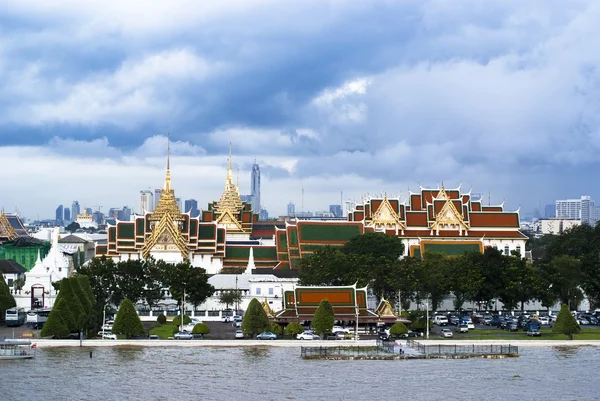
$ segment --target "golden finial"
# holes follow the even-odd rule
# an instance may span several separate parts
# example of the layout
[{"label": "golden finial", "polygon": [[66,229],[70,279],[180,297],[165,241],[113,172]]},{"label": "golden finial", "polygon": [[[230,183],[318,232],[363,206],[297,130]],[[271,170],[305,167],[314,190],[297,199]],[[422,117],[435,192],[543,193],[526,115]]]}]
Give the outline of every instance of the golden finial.
[{"label": "golden finial", "polygon": [[233,185],[232,182],[232,145],[230,141],[229,145],[229,149],[228,168],[226,185]]},{"label": "golden finial", "polygon": [[170,167],[170,134],[168,134],[168,147],[167,164],[166,179],[165,177],[164,191],[171,191]]}]

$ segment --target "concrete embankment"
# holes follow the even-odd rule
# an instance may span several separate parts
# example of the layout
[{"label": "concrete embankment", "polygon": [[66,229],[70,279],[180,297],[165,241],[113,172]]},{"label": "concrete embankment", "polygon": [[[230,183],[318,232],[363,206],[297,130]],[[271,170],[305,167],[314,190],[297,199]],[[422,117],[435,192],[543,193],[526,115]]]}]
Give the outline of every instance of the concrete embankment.
[{"label": "concrete embankment", "polygon": [[[344,341],[312,341],[290,340],[212,340],[208,339],[192,340],[83,340],[80,344],[79,340],[34,340],[38,347],[77,347],[81,345],[88,347],[127,346],[160,347],[255,347],[259,346],[276,347],[299,347],[303,346],[322,347],[356,346],[367,347],[376,345],[376,340]],[[600,346],[600,340],[586,340],[560,341],[556,340],[548,341],[541,340],[517,341],[495,340],[475,340],[471,341],[459,340],[429,340],[419,339],[420,343],[424,345],[491,345],[509,345],[521,347],[537,347],[572,346]],[[401,341],[403,348],[407,342]]]}]

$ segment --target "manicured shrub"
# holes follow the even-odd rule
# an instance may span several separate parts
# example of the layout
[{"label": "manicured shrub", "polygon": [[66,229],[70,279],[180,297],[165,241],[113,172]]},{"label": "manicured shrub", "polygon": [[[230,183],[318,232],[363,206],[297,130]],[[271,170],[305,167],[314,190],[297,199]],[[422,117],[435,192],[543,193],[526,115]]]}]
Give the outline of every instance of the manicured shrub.
[{"label": "manicured shrub", "polygon": [[242,321],[241,329],[243,330],[245,334],[251,335],[255,335],[268,329],[270,325],[269,320],[260,302],[254,297],[250,302]]},{"label": "manicured shrub", "polygon": [[[177,315],[173,320],[173,324],[180,326],[181,324],[181,315]],[[191,319],[189,316],[185,315],[184,314],[183,322],[184,325],[190,323],[191,323]]]},{"label": "manicured shrub", "polygon": [[13,296],[10,292],[10,289],[6,283],[2,274],[0,274],[0,313],[2,317],[0,319],[4,320],[5,312],[6,310],[16,306],[15,300]]},{"label": "manicured shrub", "polygon": [[331,332],[334,324],[334,313],[330,302],[326,299],[321,301],[315,313],[312,323],[312,327],[318,335],[322,336],[322,337],[326,334]]},{"label": "manicured shrub", "polygon": [[67,325],[61,316],[60,310],[66,305],[64,299],[60,299],[55,305],[47,320],[44,324],[40,335],[44,337],[65,338],[69,336],[70,331]]},{"label": "manicured shrub", "polygon": [[128,337],[140,335],[143,335],[145,332],[144,328],[132,302],[128,299],[124,299],[121,303],[114,323],[112,333],[124,335]]},{"label": "manicured shrub", "polygon": [[399,337],[404,334],[408,333],[408,328],[401,322],[396,322],[390,329],[390,335],[395,338]]},{"label": "manicured shrub", "polygon": [[165,315],[163,314],[159,314],[161,315],[158,315],[157,319],[156,319],[158,323],[162,325],[163,324],[165,324],[167,320]]},{"label": "manicured shrub", "polygon": [[553,333],[556,333],[568,335],[570,340],[573,340],[573,334],[578,334],[581,330],[580,326],[575,318],[571,313],[567,305],[563,304],[560,310],[555,323],[552,329]]},{"label": "manicured shrub", "polygon": [[294,337],[298,334],[302,333],[304,331],[304,327],[298,322],[292,322],[285,327],[285,334]]},{"label": "manicured shrub", "polygon": [[202,323],[197,323],[194,327],[192,331],[192,334],[198,334],[205,335],[210,333],[210,329],[206,324]]},{"label": "manicured shrub", "polygon": [[282,335],[283,331],[282,327],[279,324],[272,322],[270,324],[270,331],[279,336]]}]

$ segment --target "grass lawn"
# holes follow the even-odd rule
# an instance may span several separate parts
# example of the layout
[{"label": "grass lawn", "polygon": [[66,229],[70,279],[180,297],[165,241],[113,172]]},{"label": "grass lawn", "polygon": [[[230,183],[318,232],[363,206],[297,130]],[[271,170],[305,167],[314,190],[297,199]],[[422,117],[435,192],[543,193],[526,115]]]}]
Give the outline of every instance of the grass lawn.
[{"label": "grass lawn", "polygon": [[[522,331],[514,332],[507,332],[503,330],[472,330],[467,333],[460,334],[456,332],[452,340],[460,340],[462,339],[471,341],[474,340],[552,340],[567,340],[570,338],[566,335],[553,333],[551,328],[543,328],[541,331],[541,336],[534,337],[526,336],[526,333]],[[600,340],[600,329],[587,329],[583,328],[580,333],[573,336],[573,340]]]},{"label": "grass lawn", "polygon": [[162,325],[158,326],[157,326],[151,329],[150,332],[151,335],[156,335],[161,339],[168,339],[169,337],[173,337],[173,333],[178,331],[178,326],[174,325],[170,322],[168,322]]}]

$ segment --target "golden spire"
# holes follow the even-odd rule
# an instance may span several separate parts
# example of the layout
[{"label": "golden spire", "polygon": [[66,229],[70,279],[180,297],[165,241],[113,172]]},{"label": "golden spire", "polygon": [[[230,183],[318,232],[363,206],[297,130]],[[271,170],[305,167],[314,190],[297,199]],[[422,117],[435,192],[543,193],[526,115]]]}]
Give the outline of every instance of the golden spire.
[{"label": "golden spire", "polygon": [[164,191],[171,191],[171,187],[170,168],[170,134],[168,134],[168,147],[167,162],[166,179],[165,177]]},{"label": "golden spire", "polygon": [[228,165],[228,169],[226,181],[226,188],[227,186],[231,186],[233,185],[232,180],[232,145],[230,141],[229,152]]}]

